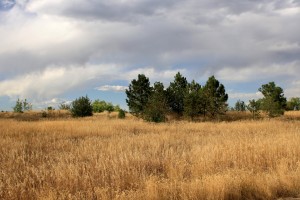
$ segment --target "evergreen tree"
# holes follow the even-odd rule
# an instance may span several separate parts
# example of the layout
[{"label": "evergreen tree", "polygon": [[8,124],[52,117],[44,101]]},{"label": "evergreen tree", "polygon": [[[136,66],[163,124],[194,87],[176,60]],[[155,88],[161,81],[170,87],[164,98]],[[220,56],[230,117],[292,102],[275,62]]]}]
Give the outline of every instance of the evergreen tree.
[{"label": "evergreen tree", "polygon": [[262,100],[262,109],[268,113],[269,117],[274,117],[279,115],[283,115],[285,110],[287,101],[285,97],[284,98],[283,90],[281,87],[275,86],[277,85],[273,82],[269,82],[268,84],[265,84],[260,87],[259,90],[264,96],[264,97]]},{"label": "evergreen tree", "polygon": [[195,120],[193,119],[200,114],[201,114],[202,110],[202,105],[203,101],[202,94],[202,89],[200,85],[193,80],[189,85],[188,83],[188,89],[185,95],[184,100],[184,115],[187,117],[191,118],[191,120]]},{"label": "evergreen tree", "polygon": [[287,106],[286,109],[289,110],[300,110],[300,98],[298,97],[293,97],[287,102]]},{"label": "evergreen tree", "polygon": [[140,117],[142,117],[144,113],[146,105],[147,105],[150,94],[151,96],[152,88],[150,87],[150,83],[149,80],[144,74],[140,74],[139,73],[137,81],[136,79],[132,80],[131,84],[130,84],[128,89],[125,90],[127,97],[126,101],[129,108],[129,111],[134,115]]},{"label": "evergreen tree", "polygon": [[245,111],[246,110],[246,106],[244,101],[238,100],[235,104],[234,110],[237,111]]},{"label": "evergreen tree", "polygon": [[93,109],[92,104],[89,98],[87,96],[85,97],[81,97],[73,101],[71,105],[71,112],[74,117],[81,117],[92,116],[93,114]]},{"label": "evergreen tree", "polygon": [[217,116],[216,115],[224,113],[227,109],[227,106],[228,94],[226,94],[225,88],[223,84],[219,84],[221,83],[213,76],[211,76],[206,83],[206,84],[203,89],[205,99],[204,106],[204,115],[209,114],[213,117]]},{"label": "evergreen tree", "polygon": [[166,115],[168,110],[167,107],[166,90],[165,92],[164,87],[162,83],[158,82],[157,81],[154,85],[153,91],[150,97],[146,107],[145,112],[144,118],[148,121],[157,122],[164,122],[166,119]]},{"label": "evergreen tree", "polygon": [[249,104],[247,105],[247,109],[251,112],[253,120],[254,119],[256,118],[259,117],[260,104],[260,100],[257,101],[253,99],[251,100],[249,100]]},{"label": "evergreen tree", "polygon": [[183,77],[179,71],[176,75],[175,74],[174,81],[170,83],[170,85],[167,89],[168,104],[171,110],[179,115],[183,115],[184,107],[184,97],[187,90],[188,83],[185,77]]}]

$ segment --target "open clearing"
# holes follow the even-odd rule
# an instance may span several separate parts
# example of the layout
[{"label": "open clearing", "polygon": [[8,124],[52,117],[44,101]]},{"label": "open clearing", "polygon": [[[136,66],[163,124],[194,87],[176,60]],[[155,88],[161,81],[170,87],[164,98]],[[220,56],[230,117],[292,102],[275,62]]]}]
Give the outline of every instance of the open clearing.
[{"label": "open clearing", "polygon": [[162,124],[152,124],[129,118],[124,120],[114,119],[99,115],[90,118],[80,119],[59,119],[31,121],[20,121],[13,119],[0,119],[0,199],[176,199],[272,199],[298,196],[300,191],[300,121],[283,118],[277,119],[254,121],[250,120],[231,122],[202,122],[198,123],[182,122],[174,122]]}]

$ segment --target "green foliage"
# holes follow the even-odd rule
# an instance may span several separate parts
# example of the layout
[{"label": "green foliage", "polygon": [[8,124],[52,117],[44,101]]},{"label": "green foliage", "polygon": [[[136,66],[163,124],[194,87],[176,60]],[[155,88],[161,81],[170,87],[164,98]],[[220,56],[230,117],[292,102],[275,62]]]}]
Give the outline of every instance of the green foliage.
[{"label": "green foliage", "polygon": [[59,106],[59,110],[70,110],[71,109],[71,105],[66,103],[67,102],[62,102]]},{"label": "green foliage", "polygon": [[237,111],[238,111],[242,112],[246,110],[246,106],[244,101],[238,100],[235,104],[234,110]]},{"label": "green foliage", "polygon": [[87,96],[85,97],[81,97],[73,101],[71,105],[71,112],[74,118],[75,117],[81,117],[92,116],[93,114],[93,108],[90,100]]},{"label": "green foliage", "polygon": [[119,105],[114,106],[113,104],[109,102],[109,103],[106,102],[102,100],[103,101],[101,101],[97,99],[98,100],[95,100],[92,104],[94,114],[95,113],[100,113],[106,111],[111,112],[115,111],[119,111],[120,108]]},{"label": "green foliage", "polygon": [[214,76],[210,76],[203,89],[204,97],[204,101],[203,105],[204,109],[204,115],[208,114],[213,117],[213,118],[219,114],[223,114],[227,109],[227,106],[228,94],[226,93],[224,85],[219,82]]},{"label": "green foliage", "polygon": [[48,111],[52,111],[55,110],[52,106],[48,106],[47,109]]},{"label": "green foliage", "polygon": [[170,83],[170,85],[167,89],[167,98],[168,104],[172,111],[180,115],[183,115],[184,107],[184,101],[185,93],[187,92],[188,84],[186,78],[181,75],[179,71],[175,76],[174,79],[174,81]]},{"label": "green foliage", "polygon": [[273,117],[281,115],[283,115],[286,107],[286,98],[284,97],[283,90],[281,87],[275,86],[277,85],[273,82],[269,82],[268,84],[265,84],[260,87],[259,90],[264,96],[264,97],[262,100],[261,108],[268,113],[269,117]]},{"label": "green foliage", "polygon": [[118,112],[118,118],[120,119],[124,119],[126,116],[125,111],[123,109],[119,109]]},{"label": "green foliage", "polygon": [[152,88],[150,86],[149,78],[148,78],[143,74],[139,74],[137,79],[133,79],[127,90],[126,88],[126,93],[127,97],[126,102],[129,108],[129,110],[132,114],[136,116],[141,117],[144,115],[144,112],[148,102],[150,96],[152,92]]},{"label": "green foliage", "polygon": [[184,115],[192,120],[194,120],[195,117],[202,113],[203,109],[203,91],[200,85],[193,80],[192,82],[188,84],[188,88],[184,98]]},{"label": "green foliage", "polygon": [[149,100],[145,109],[145,111],[144,116],[145,120],[153,122],[163,122],[166,120],[167,106],[166,92],[165,92],[163,84],[159,82],[156,82],[154,85],[153,91],[149,98]]},{"label": "green foliage", "polygon": [[249,104],[247,105],[247,109],[251,112],[253,119],[258,118],[260,114],[259,109],[260,111],[260,101],[257,101],[253,99],[254,100],[249,100]]},{"label": "green foliage", "polygon": [[287,100],[287,105],[286,109],[289,110],[300,110],[300,98],[298,97],[292,97],[288,102]]},{"label": "green foliage", "polygon": [[31,104],[27,102],[27,99],[23,100],[18,99],[15,106],[13,108],[14,112],[21,113],[22,113],[26,111],[32,110],[32,106]]}]

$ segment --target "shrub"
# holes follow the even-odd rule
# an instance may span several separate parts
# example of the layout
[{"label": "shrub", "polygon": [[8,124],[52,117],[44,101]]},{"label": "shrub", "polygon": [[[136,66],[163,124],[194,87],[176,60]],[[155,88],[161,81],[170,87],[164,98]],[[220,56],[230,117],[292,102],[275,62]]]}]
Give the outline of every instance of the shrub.
[{"label": "shrub", "polygon": [[71,105],[71,112],[73,117],[81,117],[92,116],[93,114],[93,108],[90,100],[87,96],[85,97],[81,97],[73,101]]},{"label": "shrub", "polygon": [[118,118],[120,119],[124,119],[126,115],[125,116],[125,111],[123,109],[119,109],[118,114]]},{"label": "shrub", "polygon": [[14,112],[20,113],[24,113],[22,112],[32,110],[32,106],[31,104],[27,102],[27,99],[23,100],[18,99],[15,106],[13,108]]}]

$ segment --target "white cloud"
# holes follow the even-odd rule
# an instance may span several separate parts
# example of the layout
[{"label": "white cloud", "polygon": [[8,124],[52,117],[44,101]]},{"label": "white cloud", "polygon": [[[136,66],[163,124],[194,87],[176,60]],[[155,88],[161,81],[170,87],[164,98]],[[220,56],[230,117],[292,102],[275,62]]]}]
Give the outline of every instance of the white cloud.
[{"label": "white cloud", "polygon": [[127,86],[111,85],[105,85],[103,86],[102,86],[95,88],[96,90],[103,91],[110,91],[119,92],[123,92],[128,88]]},{"label": "white cloud", "polygon": [[228,92],[229,98],[234,99],[239,99],[243,100],[256,99],[262,98],[263,96],[261,92],[251,93],[240,93],[234,92],[230,92],[229,93]]}]

